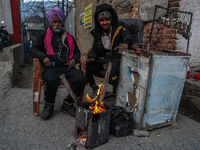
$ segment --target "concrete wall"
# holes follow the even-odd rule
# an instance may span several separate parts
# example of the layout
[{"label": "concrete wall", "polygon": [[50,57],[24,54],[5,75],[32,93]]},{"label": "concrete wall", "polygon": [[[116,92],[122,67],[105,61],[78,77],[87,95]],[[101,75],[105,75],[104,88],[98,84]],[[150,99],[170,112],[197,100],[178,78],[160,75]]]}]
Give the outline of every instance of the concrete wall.
[{"label": "concrete wall", "polygon": [[13,25],[12,18],[11,9],[10,0],[0,0],[0,23],[3,19],[5,23],[3,24],[8,26],[5,28],[3,28],[7,30],[9,34],[13,34]]},{"label": "concrete wall", "polygon": [[[5,65],[4,69],[8,69],[10,73],[10,78],[9,76],[11,83],[12,81],[12,85],[16,85],[17,81],[16,81],[19,70],[24,63],[24,52],[23,48],[21,44],[17,44],[10,46],[3,49],[2,56],[2,60]],[[10,68],[12,69],[9,69]]]},{"label": "concrete wall", "polygon": [[[192,55],[190,61],[190,68],[192,73],[191,74],[194,78],[194,74],[197,72],[199,72],[200,74],[200,29],[199,31],[200,23],[200,11],[199,7],[200,5],[200,1],[198,0],[191,0],[193,1],[187,0],[181,0],[179,4],[180,4],[180,10],[183,10],[188,11],[193,13],[193,17],[191,29],[192,35],[190,39],[189,46],[189,53]],[[184,51],[185,51],[187,44],[187,40],[184,39],[181,35],[177,35],[177,45],[176,43],[177,50]]]}]

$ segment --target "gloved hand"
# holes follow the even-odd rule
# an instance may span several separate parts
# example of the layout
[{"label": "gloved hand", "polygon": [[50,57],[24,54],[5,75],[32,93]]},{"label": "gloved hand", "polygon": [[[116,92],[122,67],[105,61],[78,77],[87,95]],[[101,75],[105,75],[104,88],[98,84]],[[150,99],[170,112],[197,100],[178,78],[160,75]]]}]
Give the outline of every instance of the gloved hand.
[{"label": "gloved hand", "polygon": [[68,65],[68,69],[70,69],[74,67],[76,63],[76,60],[75,59],[71,59],[67,64]]},{"label": "gloved hand", "polygon": [[91,58],[87,59],[84,63],[84,65],[86,65],[90,64],[94,62],[94,58]]},{"label": "gloved hand", "polygon": [[121,44],[113,49],[115,50],[119,49],[118,52],[118,53],[122,53],[124,51],[128,49],[128,44],[126,44],[122,43],[124,44],[119,43]]},{"label": "gloved hand", "polygon": [[43,60],[43,63],[45,67],[50,67],[51,66],[51,62],[49,58],[47,57],[46,56]]}]

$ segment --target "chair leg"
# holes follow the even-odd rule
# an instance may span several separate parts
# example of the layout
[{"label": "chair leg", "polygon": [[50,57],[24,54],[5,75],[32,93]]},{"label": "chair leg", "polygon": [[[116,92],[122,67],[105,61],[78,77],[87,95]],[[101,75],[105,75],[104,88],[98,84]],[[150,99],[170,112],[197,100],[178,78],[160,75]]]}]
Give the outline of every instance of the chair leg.
[{"label": "chair leg", "polygon": [[33,110],[34,116],[39,116],[39,111],[40,101],[41,93],[41,89],[43,85],[43,80],[41,79],[39,79],[38,87],[38,91],[35,91],[33,94]]}]

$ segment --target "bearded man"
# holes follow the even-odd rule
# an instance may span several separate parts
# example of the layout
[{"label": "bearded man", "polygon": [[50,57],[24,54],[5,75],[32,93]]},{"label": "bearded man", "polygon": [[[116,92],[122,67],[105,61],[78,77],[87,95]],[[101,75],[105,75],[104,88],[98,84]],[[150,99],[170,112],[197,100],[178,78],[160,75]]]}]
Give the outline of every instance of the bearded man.
[{"label": "bearded man", "polygon": [[[59,78],[61,74],[65,74],[66,78],[70,83],[72,89],[76,96],[79,97],[84,88],[87,81],[82,72],[75,68],[75,63],[79,62],[80,56],[80,51],[75,40],[73,36],[68,33],[64,28],[65,18],[66,18],[64,14],[61,9],[55,8],[51,8],[47,13],[46,17],[51,26],[46,31],[45,35],[41,36],[36,43],[34,43],[31,49],[31,53],[34,58],[39,58],[43,62],[44,68],[43,78],[46,83],[45,86],[45,93],[44,91],[45,96],[44,100],[45,102],[44,109],[40,116],[42,120],[47,120],[52,116],[54,108],[55,99],[58,87],[60,83],[60,79]],[[76,110],[74,105],[74,101],[69,94],[63,102],[61,109],[64,112],[66,112],[72,116],[75,116]]]}]

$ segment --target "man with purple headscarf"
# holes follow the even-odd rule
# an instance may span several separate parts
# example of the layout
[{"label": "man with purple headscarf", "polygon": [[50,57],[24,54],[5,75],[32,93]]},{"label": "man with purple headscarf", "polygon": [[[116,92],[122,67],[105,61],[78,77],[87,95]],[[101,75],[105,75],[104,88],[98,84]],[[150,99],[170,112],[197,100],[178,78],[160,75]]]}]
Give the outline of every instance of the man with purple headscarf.
[{"label": "man with purple headscarf", "polygon": [[[80,56],[80,51],[73,36],[69,34],[66,30],[64,30],[65,17],[64,12],[57,8],[51,8],[47,13],[46,17],[51,26],[47,30],[45,34],[39,38],[37,42],[33,43],[33,45],[31,49],[31,53],[34,58],[39,58],[43,62],[44,68],[44,72],[42,76],[45,82],[46,82],[44,90],[45,98],[44,97],[45,102],[44,109],[40,116],[42,120],[46,120],[50,118],[53,113],[56,94],[58,87],[60,83],[60,79],[59,78],[61,74],[65,74],[66,78],[70,83],[72,89],[76,96],[79,97],[84,88],[86,83],[86,79],[81,71],[75,68],[75,63],[79,62]],[[74,101],[69,94],[63,102],[61,109],[62,111],[67,113],[74,117],[75,116],[76,110],[74,105]]]}]

